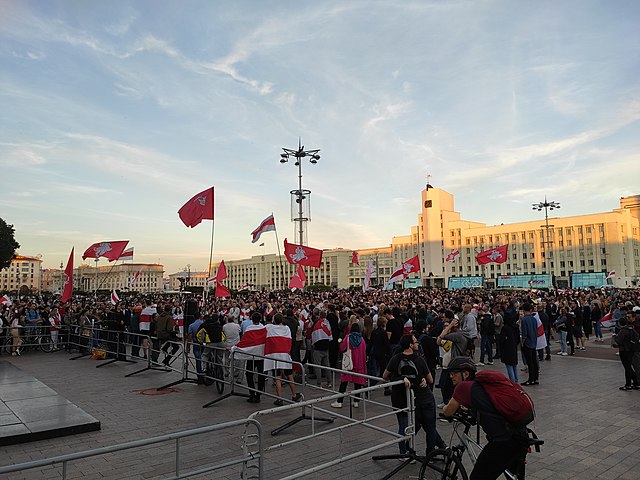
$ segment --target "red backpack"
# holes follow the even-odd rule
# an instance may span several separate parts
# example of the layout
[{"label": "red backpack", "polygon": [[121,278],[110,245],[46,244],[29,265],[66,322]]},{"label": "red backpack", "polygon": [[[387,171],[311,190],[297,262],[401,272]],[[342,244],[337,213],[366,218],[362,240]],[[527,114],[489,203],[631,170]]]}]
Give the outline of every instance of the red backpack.
[{"label": "red backpack", "polygon": [[535,413],[533,401],[526,391],[518,384],[513,382],[497,371],[486,370],[478,372],[475,376],[475,381],[482,386],[497,412],[506,420],[511,424],[517,427],[523,427],[530,423],[535,418]]}]

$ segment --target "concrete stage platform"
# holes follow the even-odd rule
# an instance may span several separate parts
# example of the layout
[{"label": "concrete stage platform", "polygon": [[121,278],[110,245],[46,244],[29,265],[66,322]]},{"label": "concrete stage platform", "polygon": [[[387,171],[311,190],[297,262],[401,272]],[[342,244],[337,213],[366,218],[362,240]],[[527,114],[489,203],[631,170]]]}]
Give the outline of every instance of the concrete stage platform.
[{"label": "concrete stage platform", "polygon": [[85,432],[100,430],[100,422],[41,382],[11,363],[4,361],[0,361],[0,446],[34,441]]}]

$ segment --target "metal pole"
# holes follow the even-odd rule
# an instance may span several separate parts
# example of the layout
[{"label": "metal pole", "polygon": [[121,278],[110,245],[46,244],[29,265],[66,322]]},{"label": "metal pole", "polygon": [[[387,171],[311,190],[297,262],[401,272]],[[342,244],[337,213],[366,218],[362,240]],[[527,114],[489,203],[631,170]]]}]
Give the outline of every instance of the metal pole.
[{"label": "metal pole", "polygon": [[301,172],[302,159],[301,155],[297,155],[296,157],[298,164],[298,176],[299,180],[298,199],[298,210],[299,232],[299,244],[304,246],[303,231],[303,209],[302,178],[302,170]]}]

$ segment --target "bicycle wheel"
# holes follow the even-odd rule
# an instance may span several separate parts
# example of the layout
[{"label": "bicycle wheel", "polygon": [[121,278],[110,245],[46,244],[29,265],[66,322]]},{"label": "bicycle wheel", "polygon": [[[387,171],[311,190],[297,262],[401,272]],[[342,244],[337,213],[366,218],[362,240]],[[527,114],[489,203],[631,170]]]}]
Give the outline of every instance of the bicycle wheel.
[{"label": "bicycle wheel", "polygon": [[419,474],[419,480],[469,480],[466,471],[460,460],[454,456],[452,451],[448,449],[437,449],[427,454],[422,464]]},{"label": "bicycle wheel", "polygon": [[13,344],[13,338],[9,336],[8,338],[3,339],[2,352],[11,356]]},{"label": "bicycle wheel", "polygon": [[40,349],[44,352],[49,353],[53,351],[53,344],[50,337],[48,336],[40,336],[38,340],[38,344]]},{"label": "bicycle wheel", "polygon": [[215,365],[214,368],[214,376],[217,392],[221,395],[224,391],[225,384],[224,383],[224,376],[223,369],[221,365]]},{"label": "bicycle wheel", "polygon": [[207,361],[206,364],[205,372],[203,380],[204,385],[209,386],[213,384],[214,382],[214,378],[215,374],[214,370],[214,366],[211,362]]}]

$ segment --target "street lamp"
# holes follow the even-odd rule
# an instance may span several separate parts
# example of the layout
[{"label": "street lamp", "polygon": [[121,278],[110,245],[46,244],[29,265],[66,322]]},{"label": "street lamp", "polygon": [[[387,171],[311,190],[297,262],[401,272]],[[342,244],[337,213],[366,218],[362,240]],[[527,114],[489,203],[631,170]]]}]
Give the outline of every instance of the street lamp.
[{"label": "street lamp", "polygon": [[185,290],[189,287],[190,281],[190,269],[191,265],[190,264],[186,264],[188,265],[184,268],[184,272],[187,273],[187,277],[185,279]]},{"label": "street lamp", "polygon": [[543,242],[545,254],[545,265],[546,271],[550,273],[550,268],[546,265],[549,258],[550,248],[549,244],[551,243],[549,233],[548,210],[560,209],[560,204],[557,202],[547,200],[546,195],[544,201],[536,204],[532,204],[532,209],[535,211],[542,211],[544,208],[545,214],[545,241]]},{"label": "street lamp", "polygon": [[280,163],[287,163],[291,157],[295,158],[294,165],[298,167],[298,189],[289,191],[293,198],[294,196],[297,204],[297,218],[292,218],[293,221],[298,222],[297,229],[298,236],[297,240],[300,245],[304,245],[305,231],[306,222],[309,221],[309,217],[304,215],[303,200],[307,199],[307,205],[309,205],[310,190],[302,190],[302,159],[308,157],[311,164],[315,166],[320,158],[319,149],[311,150],[305,150],[299,138],[299,146],[297,150],[282,148],[283,152],[280,155]]}]

